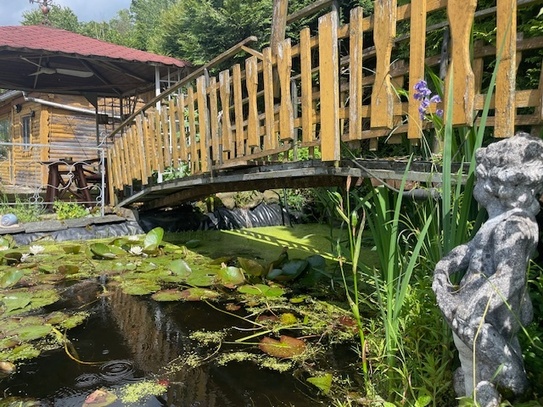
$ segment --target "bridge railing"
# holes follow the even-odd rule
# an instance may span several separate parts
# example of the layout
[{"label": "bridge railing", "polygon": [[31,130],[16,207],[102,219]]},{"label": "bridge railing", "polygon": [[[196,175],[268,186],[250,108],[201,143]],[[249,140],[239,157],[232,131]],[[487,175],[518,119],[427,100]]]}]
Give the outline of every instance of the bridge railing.
[{"label": "bridge railing", "polygon": [[[486,91],[484,72],[491,72],[496,61],[496,45],[471,43],[471,32],[475,18],[489,19],[495,23],[499,58],[498,75],[491,108],[493,114],[487,124],[493,127],[496,138],[513,135],[516,126],[540,126],[543,121],[542,78],[535,89],[517,89],[515,78],[524,53],[543,48],[543,37],[524,38],[516,31],[517,7],[529,5],[534,0],[497,0],[496,7],[476,12],[477,1],[414,0],[409,4],[397,7],[395,0],[376,0],[373,17],[364,17],[361,7],[350,10],[349,24],[339,25],[336,11],[320,17],[317,33],[305,27],[300,33],[298,45],[287,39],[278,45],[275,53],[268,47],[259,52],[242,47],[252,54],[243,64],[236,64],[216,76],[192,75],[161,94],[154,101],[138,111],[112,133],[112,145],[108,152],[110,197],[136,183],[144,186],[162,179],[164,174],[176,176],[204,174],[254,162],[301,159],[300,148],[307,147],[306,155],[326,161],[340,161],[340,143],[355,144],[360,150],[377,149],[380,137],[392,142],[405,138],[417,143],[422,136],[422,130],[432,124],[419,116],[420,101],[413,97],[413,85],[426,77],[428,69],[446,68],[447,77],[443,80],[446,94],[449,75],[453,77],[452,120],[455,125],[472,125],[477,119],[477,111],[482,109]],[[450,32],[449,49],[444,54],[426,55],[428,32],[446,26]],[[441,17],[442,21],[432,26],[426,24],[430,15],[434,19]]]}]

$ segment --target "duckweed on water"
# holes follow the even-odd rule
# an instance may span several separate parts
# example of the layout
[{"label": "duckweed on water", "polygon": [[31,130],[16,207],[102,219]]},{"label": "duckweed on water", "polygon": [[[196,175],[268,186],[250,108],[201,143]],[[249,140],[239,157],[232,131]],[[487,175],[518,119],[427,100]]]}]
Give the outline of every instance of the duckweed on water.
[{"label": "duckweed on water", "polygon": [[147,397],[152,396],[159,396],[163,394],[167,391],[167,384],[154,381],[143,381],[125,386],[121,389],[120,399],[125,403],[136,403],[141,401]]}]

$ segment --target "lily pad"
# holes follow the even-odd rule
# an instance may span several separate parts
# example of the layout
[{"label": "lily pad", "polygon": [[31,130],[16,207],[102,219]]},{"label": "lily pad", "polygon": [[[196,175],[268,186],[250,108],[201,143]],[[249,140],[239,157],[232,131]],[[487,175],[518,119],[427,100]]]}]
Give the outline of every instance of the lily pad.
[{"label": "lily pad", "polygon": [[6,333],[9,336],[14,336],[18,338],[21,342],[26,342],[42,338],[50,334],[52,330],[52,326],[47,324],[42,325],[30,325],[22,326],[18,328],[12,330]]},{"label": "lily pad", "polygon": [[290,358],[302,354],[306,348],[306,343],[302,340],[285,335],[281,335],[279,340],[268,337],[262,338],[259,344],[259,348],[265,353],[272,356],[280,358]]},{"label": "lily pad", "polygon": [[182,277],[188,277],[192,272],[191,268],[190,267],[185,261],[181,259],[178,259],[171,262],[168,267],[169,270],[176,275]]},{"label": "lily pad", "polygon": [[154,252],[158,250],[159,246],[162,241],[164,233],[164,229],[160,227],[156,227],[147,233],[144,239],[143,245],[143,249],[145,253],[150,253]]},{"label": "lily pad", "polygon": [[183,292],[176,289],[170,289],[166,290],[162,290],[154,293],[151,297],[153,300],[158,301],[178,301],[185,298]]},{"label": "lily pad", "polygon": [[9,270],[3,274],[0,278],[0,288],[6,288],[14,286],[24,275],[24,271],[16,269],[11,269],[13,270]]},{"label": "lily pad", "polygon": [[209,299],[214,299],[219,297],[219,293],[212,290],[196,287],[186,289],[181,292],[183,299],[187,301],[199,301]]},{"label": "lily pad", "polygon": [[185,243],[185,247],[186,247],[190,249],[198,247],[201,245],[201,241],[197,239],[194,239],[190,240]]},{"label": "lily pad", "polygon": [[64,275],[70,275],[78,273],[80,270],[78,266],[71,264],[63,264],[58,267],[58,272]]},{"label": "lily pad", "polygon": [[14,251],[12,252],[3,253],[3,256],[6,262],[6,264],[11,265],[17,264],[21,262],[22,257],[22,253]]},{"label": "lily pad", "polygon": [[97,389],[88,396],[86,398],[82,406],[83,407],[104,407],[109,405],[113,403],[117,400],[117,396],[111,392],[110,392],[105,389]]},{"label": "lily pad", "polygon": [[94,243],[89,246],[89,247],[92,254],[99,258],[108,259],[112,259],[117,257],[117,255],[112,251],[112,247],[114,247],[115,246],[110,246],[103,243]]},{"label": "lily pad", "polygon": [[129,280],[125,281],[121,284],[121,288],[124,293],[131,295],[146,295],[151,294],[157,291],[161,288],[156,282],[143,279],[135,279],[133,280]]},{"label": "lily pad", "polygon": [[237,285],[245,283],[245,277],[243,273],[240,268],[232,266],[224,266],[219,270],[218,275],[221,281],[225,285]]},{"label": "lily pad", "polygon": [[68,245],[62,247],[63,251],[68,254],[77,254],[79,253],[81,249],[81,245]]},{"label": "lily pad", "polygon": [[314,385],[325,394],[328,394],[330,391],[332,383],[332,379],[333,377],[331,373],[326,373],[326,374],[318,376],[310,377],[306,379],[308,382]]},{"label": "lily pad", "polygon": [[238,257],[237,259],[240,266],[246,273],[250,275],[260,277],[258,276],[263,276],[266,272],[265,268],[258,262],[254,260],[241,257]]},{"label": "lily pad", "polygon": [[285,290],[279,287],[271,287],[264,284],[256,284],[254,285],[244,285],[238,288],[238,292],[243,294],[247,294],[259,296],[270,297],[278,297],[282,296],[285,292]]}]

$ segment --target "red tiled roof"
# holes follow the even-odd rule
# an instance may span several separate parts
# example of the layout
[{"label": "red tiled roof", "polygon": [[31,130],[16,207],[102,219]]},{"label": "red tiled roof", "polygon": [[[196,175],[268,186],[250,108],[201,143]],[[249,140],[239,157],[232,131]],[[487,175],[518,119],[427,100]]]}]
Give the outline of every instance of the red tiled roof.
[{"label": "red tiled roof", "polygon": [[188,62],[165,56],[155,54],[118,45],[95,39],[68,31],[44,25],[36,25],[32,26],[0,26],[0,48],[18,50],[22,49],[40,51],[44,51],[96,58],[107,58],[153,64],[162,64],[181,68],[191,66]]}]

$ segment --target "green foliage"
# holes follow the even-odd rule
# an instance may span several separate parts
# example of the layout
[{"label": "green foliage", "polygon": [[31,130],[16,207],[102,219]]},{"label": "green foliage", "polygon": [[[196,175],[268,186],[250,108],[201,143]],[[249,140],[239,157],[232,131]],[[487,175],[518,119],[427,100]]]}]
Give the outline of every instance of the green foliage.
[{"label": "green foliage", "polygon": [[17,218],[19,223],[34,222],[40,220],[40,216],[44,214],[44,209],[42,206],[30,201],[30,199],[24,200],[15,195],[15,204],[10,204],[9,198],[4,194],[0,200],[0,216],[6,214],[11,213],[18,217]]},{"label": "green foliage", "polygon": [[[51,26],[74,32],[78,32],[81,23],[79,22],[78,18],[72,10],[68,7],[63,7],[55,4],[51,4],[49,13],[48,14],[48,21]],[[38,25],[43,23],[44,19],[43,13],[37,8],[30,11],[23,12],[23,16],[22,25]]]},{"label": "green foliage", "polygon": [[85,217],[89,215],[89,210],[80,204],[72,201],[69,202],[57,200],[53,204],[53,209],[57,216],[57,219],[61,220],[79,218]]}]

